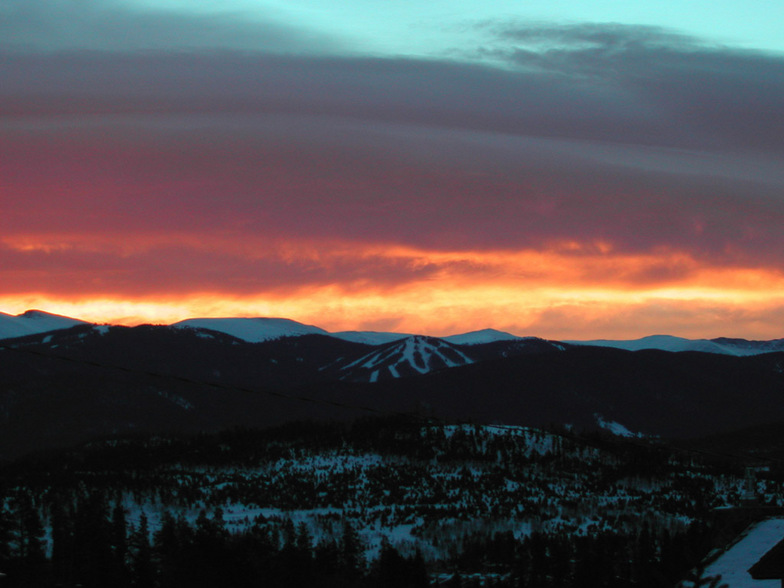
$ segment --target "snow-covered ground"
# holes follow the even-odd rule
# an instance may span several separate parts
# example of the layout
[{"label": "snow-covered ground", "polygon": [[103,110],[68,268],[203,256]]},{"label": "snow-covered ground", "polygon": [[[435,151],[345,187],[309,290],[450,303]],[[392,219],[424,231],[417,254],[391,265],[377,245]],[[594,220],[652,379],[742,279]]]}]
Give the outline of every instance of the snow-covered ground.
[{"label": "snow-covered ground", "polygon": [[779,588],[782,583],[778,580],[754,580],[748,572],[751,567],[776,544],[784,539],[784,518],[772,518],[753,525],[743,534],[737,542],[724,552],[712,563],[705,568],[705,577],[721,576],[720,584],[727,584],[728,588]]},{"label": "snow-covered ground", "polygon": [[[278,531],[305,526],[314,545],[340,540],[347,521],[358,534],[367,560],[375,559],[386,541],[408,557],[418,550],[427,561],[446,561],[475,539],[510,533],[517,541],[535,532],[573,537],[636,532],[643,524],[671,534],[682,532],[693,519],[695,496],[712,508],[738,504],[744,492],[744,478],[731,473],[719,475],[688,458],[681,463],[674,455],[658,463],[658,474],[652,475],[645,463],[641,469],[621,453],[555,433],[526,427],[466,424],[432,425],[386,432],[374,442],[363,441],[357,446],[345,439],[323,445],[278,439],[232,444],[231,438],[222,438],[217,452],[200,444],[135,474],[112,468],[85,471],[72,490],[80,495],[95,485],[112,489],[109,507],[120,501],[127,513],[127,521],[137,529],[145,514],[151,538],[160,529],[165,512],[194,525],[202,509],[209,517],[220,516],[228,532],[239,533],[255,528]],[[732,588],[768,585],[743,583],[745,571],[784,535],[784,518],[762,524],[710,566],[709,574],[722,574]],[[757,490],[774,504],[782,504],[781,484],[760,479]],[[110,447],[158,452],[162,439],[143,446],[132,440],[112,441]],[[70,489],[57,487],[67,497]],[[46,536],[51,550],[51,530]]]},{"label": "snow-covered ground", "polygon": [[[699,479],[698,488],[709,484],[717,506],[737,502],[743,491],[743,479],[706,476],[693,468],[654,478],[641,475],[611,475],[605,479],[602,472],[624,467],[619,458],[596,447],[572,442],[566,437],[531,428],[460,424],[423,426],[418,433],[429,453],[422,456],[385,454],[370,450],[359,450],[348,445],[315,451],[303,447],[278,445],[274,459],[263,451],[244,466],[172,463],[148,473],[151,492],[111,485],[121,492],[129,521],[137,526],[143,511],[148,518],[150,534],[158,530],[165,510],[194,523],[201,508],[212,514],[219,504],[226,528],[239,533],[260,522],[280,528],[288,521],[305,524],[315,542],[340,538],[344,519],[358,531],[368,556],[375,557],[384,539],[408,555],[419,549],[428,560],[446,557],[441,539],[448,537],[457,542],[476,533],[489,536],[497,532],[510,532],[518,539],[535,531],[579,535],[627,529],[644,520],[661,528],[682,529],[691,521],[686,514],[672,511],[674,504],[690,504],[683,492]],[[771,542],[779,527],[768,532]]]}]

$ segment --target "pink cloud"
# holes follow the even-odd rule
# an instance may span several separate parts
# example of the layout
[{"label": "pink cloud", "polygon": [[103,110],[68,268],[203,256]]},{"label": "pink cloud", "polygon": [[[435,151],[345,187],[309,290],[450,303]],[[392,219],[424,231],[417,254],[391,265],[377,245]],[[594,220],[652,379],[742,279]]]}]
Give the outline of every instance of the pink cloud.
[{"label": "pink cloud", "polygon": [[[760,269],[767,279],[784,269],[784,174],[781,118],[773,106],[784,102],[781,58],[693,47],[691,40],[622,28],[611,30],[506,31],[508,68],[434,61],[292,57],[200,50],[189,54],[71,53],[34,54],[8,51],[0,68],[2,199],[0,203],[0,283],[5,294],[38,291],[74,296],[90,292],[132,297],[205,291],[248,295],[332,286],[365,291],[444,283],[458,289],[475,280],[497,285],[541,283],[550,279],[553,287],[598,285],[631,291],[675,283],[693,286],[701,271]],[[564,42],[570,49],[541,56],[520,51],[516,44],[533,33],[563,40],[599,39],[602,50],[590,53]],[[534,252],[569,269],[560,274],[546,264],[492,263],[473,254],[515,255]],[[392,310],[380,324],[403,319]],[[770,287],[764,280],[747,291]]]}]

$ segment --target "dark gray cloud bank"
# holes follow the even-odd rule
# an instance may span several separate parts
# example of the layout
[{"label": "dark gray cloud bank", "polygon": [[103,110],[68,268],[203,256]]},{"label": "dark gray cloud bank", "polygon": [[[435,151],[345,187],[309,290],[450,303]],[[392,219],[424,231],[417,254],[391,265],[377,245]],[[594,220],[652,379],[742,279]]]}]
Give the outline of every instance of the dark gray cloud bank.
[{"label": "dark gray cloud bank", "polygon": [[[0,64],[3,147],[12,199],[6,219],[27,219],[25,227],[48,231],[94,222],[109,227],[196,230],[242,226],[242,231],[280,236],[340,238],[431,247],[478,249],[533,247],[562,240],[607,241],[620,251],[682,250],[715,263],[737,263],[784,268],[784,57],[714,46],[661,29],[613,25],[527,26],[491,23],[481,25],[493,41],[481,48],[464,48],[471,59],[358,58],[303,52],[308,35],[267,23],[268,43],[246,48],[222,42],[233,34],[240,44],[252,34],[232,19],[215,22],[215,37],[196,38],[206,23],[194,17],[130,23],[140,37],[117,41],[116,18],[94,9],[90,22],[54,35],[49,47],[43,30],[23,28],[38,17],[58,28],[68,14],[45,19],[39,1],[25,14],[18,2],[1,30],[3,60]],[[65,196],[71,199],[67,212],[36,217],[32,212],[43,204],[55,209]],[[163,41],[168,32],[183,40],[173,48]],[[40,200],[33,205],[23,195],[35,187]],[[70,3],[54,2],[59,11]]]}]

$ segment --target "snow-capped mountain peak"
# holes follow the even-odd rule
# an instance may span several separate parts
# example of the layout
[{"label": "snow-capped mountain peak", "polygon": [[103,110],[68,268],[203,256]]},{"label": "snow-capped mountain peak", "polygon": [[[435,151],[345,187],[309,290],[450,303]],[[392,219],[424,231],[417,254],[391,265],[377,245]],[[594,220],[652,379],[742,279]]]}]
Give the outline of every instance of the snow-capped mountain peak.
[{"label": "snow-capped mountain peak", "polygon": [[490,328],[444,337],[442,339],[450,343],[460,345],[475,345],[501,341],[521,340],[522,338],[503,331]]},{"label": "snow-capped mountain peak", "polygon": [[667,335],[651,335],[639,339],[629,340],[606,340],[568,341],[574,344],[594,346],[609,347],[631,351],[636,351],[653,349],[674,352],[699,350],[700,351],[711,351],[717,353],[723,352],[717,347],[712,346],[708,340],[701,340],[695,341],[679,337]]},{"label": "snow-capped mountain peak", "polygon": [[328,335],[327,331],[315,326],[308,325],[284,318],[198,318],[189,319],[175,323],[171,326],[177,328],[205,329],[224,333],[251,343],[255,343],[282,338],[314,334]]},{"label": "snow-capped mountain peak", "polygon": [[87,323],[81,320],[36,310],[29,310],[21,314],[14,316],[0,312],[0,339],[15,338],[57,330],[70,328],[74,326]]},{"label": "snow-capped mountain peak", "polygon": [[745,356],[784,350],[784,340],[780,339],[771,341],[749,341],[742,339],[729,339],[725,338],[713,339],[689,339],[667,335],[653,335],[633,340],[606,340],[568,341],[568,343],[579,345],[610,347],[629,351],[658,350],[673,352],[693,351],[738,356]]},{"label": "snow-capped mountain peak", "polygon": [[412,336],[412,334],[388,332],[362,331],[343,331],[339,332],[332,332],[329,336],[352,342],[361,343],[369,345],[381,345],[385,344]]}]

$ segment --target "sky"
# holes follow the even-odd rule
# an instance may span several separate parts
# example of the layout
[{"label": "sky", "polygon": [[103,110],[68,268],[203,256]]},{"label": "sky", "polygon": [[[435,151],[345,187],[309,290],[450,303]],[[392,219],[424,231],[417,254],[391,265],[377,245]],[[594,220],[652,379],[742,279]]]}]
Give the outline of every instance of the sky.
[{"label": "sky", "polygon": [[16,314],[32,307],[101,323],[167,323],[195,316],[279,316],[336,330],[398,331],[445,335],[489,327],[554,339],[633,338],[663,333],[687,337],[784,338],[784,37],[780,33],[784,7],[766,1],[585,1],[367,0],[0,0],[0,311]]}]

